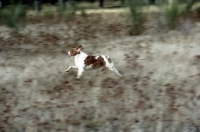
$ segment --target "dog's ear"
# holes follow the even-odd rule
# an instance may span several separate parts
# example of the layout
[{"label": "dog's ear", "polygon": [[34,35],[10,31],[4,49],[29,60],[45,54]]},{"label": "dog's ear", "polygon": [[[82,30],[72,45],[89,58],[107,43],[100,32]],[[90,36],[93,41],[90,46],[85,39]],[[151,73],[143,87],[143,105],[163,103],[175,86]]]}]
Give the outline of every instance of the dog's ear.
[{"label": "dog's ear", "polygon": [[83,49],[82,45],[80,45],[77,47],[77,51],[81,51]]}]

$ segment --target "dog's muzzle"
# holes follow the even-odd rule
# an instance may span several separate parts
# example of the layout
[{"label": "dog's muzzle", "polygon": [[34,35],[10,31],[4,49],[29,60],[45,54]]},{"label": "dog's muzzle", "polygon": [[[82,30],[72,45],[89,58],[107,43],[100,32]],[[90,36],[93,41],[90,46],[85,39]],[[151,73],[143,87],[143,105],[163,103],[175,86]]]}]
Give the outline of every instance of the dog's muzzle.
[{"label": "dog's muzzle", "polygon": [[68,54],[70,58],[71,56],[70,51],[68,51]]}]

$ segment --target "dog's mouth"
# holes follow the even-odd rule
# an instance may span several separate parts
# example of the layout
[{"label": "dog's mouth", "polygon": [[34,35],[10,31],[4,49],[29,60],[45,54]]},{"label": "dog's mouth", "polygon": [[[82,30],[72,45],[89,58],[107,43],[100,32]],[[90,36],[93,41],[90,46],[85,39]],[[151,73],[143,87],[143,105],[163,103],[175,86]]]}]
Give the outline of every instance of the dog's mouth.
[{"label": "dog's mouth", "polygon": [[72,56],[69,52],[68,54],[69,58]]}]

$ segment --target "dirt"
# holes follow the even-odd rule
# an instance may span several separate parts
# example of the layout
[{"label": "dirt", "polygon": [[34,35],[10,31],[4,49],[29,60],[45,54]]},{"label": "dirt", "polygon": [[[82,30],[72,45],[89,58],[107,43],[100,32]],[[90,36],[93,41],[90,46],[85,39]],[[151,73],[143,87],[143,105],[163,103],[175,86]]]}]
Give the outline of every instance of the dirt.
[{"label": "dirt", "polygon": [[[121,14],[114,13],[94,14],[93,13],[85,16],[78,15],[68,20],[55,19],[51,20],[38,18],[31,18],[32,21],[23,29],[17,32],[4,26],[0,26],[0,91],[0,131],[11,132],[21,131],[32,132],[87,132],[91,131],[106,132],[120,132],[147,131],[151,132],[172,131],[199,131],[200,122],[199,109],[200,92],[199,88],[200,72],[200,43],[199,45],[200,31],[198,22],[188,22],[182,23],[177,30],[172,31],[160,30],[154,19],[146,23],[149,29],[138,36],[129,36],[128,34],[130,27],[125,17]],[[73,58],[67,57],[67,51],[80,44],[84,47],[83,52],[93,55],[109,55],[116,67],[123,76],[120,78],[114,73],[108,70],[100,72],[97,70],[85,71],[81,79],[77,80],[75,79],[77,71],[73,70],[66,74],[65,70],[74,63]]]}]

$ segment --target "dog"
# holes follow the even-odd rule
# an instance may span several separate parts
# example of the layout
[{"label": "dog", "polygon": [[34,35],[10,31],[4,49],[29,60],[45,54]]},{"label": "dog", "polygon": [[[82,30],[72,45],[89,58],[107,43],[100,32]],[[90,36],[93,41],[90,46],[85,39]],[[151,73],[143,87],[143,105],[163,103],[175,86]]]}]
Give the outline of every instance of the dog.
[{"label": "dog", "polygon": [[111,60],[109,56],[102,55],[96,56],[88,55],[80,50],[84,49],[83,48],[80,44],[78,47],[74,48],[69,51],[68,50],[68,54],[71,58],[71,56],[75,57],[75,65],[73,66],[68,66],[70,67],[66,70],[64,71],[69,72],[71,68],[76,69],[78,69],[78,72],[76,78],[78,79],[83,75],[81,74],[85,71],[84,70],[94,69],[99,68],[101,70],[105,68],[107,68],[114,72],[119,76],[121,77],[122,76],[115,67]]}]

